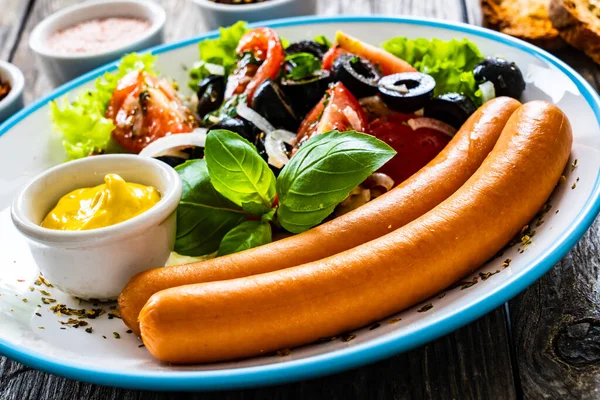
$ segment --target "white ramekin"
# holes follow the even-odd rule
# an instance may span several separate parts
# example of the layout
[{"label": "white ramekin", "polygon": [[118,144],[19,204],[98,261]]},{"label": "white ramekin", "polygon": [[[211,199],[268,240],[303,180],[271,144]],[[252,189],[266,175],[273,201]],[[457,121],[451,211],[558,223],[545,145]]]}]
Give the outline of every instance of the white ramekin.
[{"label": "white ramekin", "polygon": [[[59,85],[95,68],[118,59],[126,53],[142,50],[163,43],[163,34],[166,17],[164,9],[152,1],[130,0],[99,0],[95,1],[89,1],[69,7],[49,16],[37,25],[31,33],[29,40],[29,46],[36,54],[45,72],[54,84]],[[48,45],[48,38],[55,32],[89,20],[110,17],[130,17],[146,19],[151,23],[151,28],[134,41],[120,47],[102,52],[89,54],[71,54],[54,51]]]},{"label": "white ramekin", "polygon": [[263,2],[250,4],[236,4],[238,5],[216,3],[209,0],[192,0],[199,6],[202,11],[206,25],[210,29],[214,29],[231,25],[240,20],[251,22],[296,16],[316,14],[316,0],[267,0]]},{"label": "white ramekin", "polygon": [[23,100],[24,80],[22,72],[15,66],[7,62],[0,60],[0,81],[6,81],[10,84],[11,89],[8,95],[0,101],[0,124],[22,108],[24,104]]},{"label": "white ramekin", "polygon": [[[13,202],[11,212],[13,223],[21,233],[27,237],[33,257],[44,276],[53,284],[65,292],[81,298],[106,300],[116,298],[129,279],[138,272],[164,266],[174,245],[176,230],[176,211],[182,192],[182,183],[176,171],[165,163],[154,159],[135,155],[117,154],[90,157],[70,162],[51,168],[35,178],[20,192]],[[40,223],[62,196],[75,189],[94,186],[102,183],[107,173],[117,173],[127,181],[156,187],[161,194],[161,199],[154,207],[131,219],[109,227],[83,231],[60,231],[41,227]]]}]

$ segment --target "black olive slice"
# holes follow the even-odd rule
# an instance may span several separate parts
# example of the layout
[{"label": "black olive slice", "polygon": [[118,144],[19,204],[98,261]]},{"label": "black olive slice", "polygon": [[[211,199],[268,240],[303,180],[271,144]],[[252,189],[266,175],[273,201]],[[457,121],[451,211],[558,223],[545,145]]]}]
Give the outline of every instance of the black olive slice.
[{"label": "black olive slice", "polygon": [[323,70],[319,70],[311,77],[302,80],[282,79],[280,83],[280,87],[283,92],[290,101],[293,111],[299,120],[303,119],[317,103],[321,100],[331,81],[329,71]]},{"label": "black olive slice", "polygon": [[526,86],[522,73],[514,62],[510,62],[502,58],[496,57],[488,57],[476,66],[473,71],[475,79],[480,83],[488,81],[493,83],[496,96],[508,96],[516,99],[520,98]]},{"label": "black olive slice", "polygon": [[290,45],[285,49],[286,54],[289,55],[300,53],[309,53],[321,60],[326,52],[328,51],[328,46],[309,40],[305,40],[303,41],[297,42]]},{"label": "black olive slice", "polygon": [[342,54],[336,60],[333,65],[332,71],[336,79],[342,82],[350,91],[355,97],[359,98],[371,96],[377,93],[378,87],[378,83],[382,75],[372,63],[358,56],[351,54]]},{"label": "black olive slice", "polygon": [[429,75],[418,72],[406,72],[386,76],[380,79],[378,86],[379,94],[388,107],[399,112],[406,113],[411,113],[422,108],[432,99],[436,83],[434,79]]},{"label": "black olive slice", "polygon": [[470,115],[476,111],[476,107],[470,99],[463,95],[456,93],[447,93],[429,101],[425,106],[424,111],[424,116],[442,121],[458,129],[463,125]]},{"label": "black olive slice", "polygon": [[209,131],[219,129],[223,129],[235,132],[253,144],[258,133],[260,133],[258,128],[257,128],[250,122],[242,118],[236,117],[230,117],[222,120],[215,124],[210,127]]},{"label": "black olive slice", "polygon": [[198,83],[197,94],[198,100],[197,113],[202,117],[207,114],[218,109],[223,102],[225,89],[225,77],[220,75],[210,75]]},{"label": "black olive slice", "polygon": [[286,95],[282,92],[277,84],[271,80],[269,78],[257,88],[252,101],[252,108],[271,123],[276,128],[281,128],[295,132],[299,126],[300,123],[291,107]]}]

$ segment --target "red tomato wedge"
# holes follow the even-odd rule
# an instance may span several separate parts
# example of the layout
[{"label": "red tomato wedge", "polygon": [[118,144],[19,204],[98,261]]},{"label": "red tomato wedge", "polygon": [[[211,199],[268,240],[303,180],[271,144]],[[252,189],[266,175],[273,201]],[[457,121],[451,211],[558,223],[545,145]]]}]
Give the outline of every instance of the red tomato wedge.
[{"label": "red tomato wedge", "polygon": [[323,64],[323,69],[330,69],[338,56],[343,53],[351,53],[360,56],[381,68],[381,72],[385,75],[390,75],[396,73],[418,71],[405,61],[382,49],[359,40],[340,31],[336,32],[336,41],[324,57]]},{"label": "red tomato wedge", "polygon": [[361,132],[365,132],[367,128],[367,117],[357,100],[347,88],[340,81],[328,89],[322,100],[314,107],[301,124],[295,142],[296,147],[313,137],[315,135],[337,129],[338,131],[355,130]]},{"label": "red tomato wedge", "polygon": [[331,70],[336,59],[342,54],[347,52],[339,47],[335,42],[325,54],[324,53],[322,64],[322,69],[327,70]]},{"label": "red tomato wedge", "polygon": [[421,128],[414,130],[407,124],[409,120],[416,117],[412,115],[394,113],[389,116],[376,119],[369,126],[368,132],[391,146],[398,153],[378,171],[391,177],[396,185],[404,181],[434,158],[449,142],[450,137],[440,131],[429,128]]},{"label": "red tomato wedge", "polygon": [[197,122],[190,112],[183,104],[170,83],[165,80],[157,78],[143,71],[136,71],[128,74],[120,80],[114,92],[106,112],[106,117],[112,119],[115,125],[112,136],[121,146],[133,152],[138,153],[151,142],[159,138],[170,134],[190,132],[197,127]]},{"label": "red tomato wedge", "polygon": [[266,28],[255,28],[242,36],[236,50],[239,56],[247,52],[251,52],[256,59],[263,62],[258,68],[254,65],[246,65],[236,69],[228,79],[226,91],[226,97],[228,98],[236,94],[246,93],[249,105],[251,103],[255,90],[267,79],[275,79],[284,61],[285,56],[283,47],[277,34],[272,29]]}]

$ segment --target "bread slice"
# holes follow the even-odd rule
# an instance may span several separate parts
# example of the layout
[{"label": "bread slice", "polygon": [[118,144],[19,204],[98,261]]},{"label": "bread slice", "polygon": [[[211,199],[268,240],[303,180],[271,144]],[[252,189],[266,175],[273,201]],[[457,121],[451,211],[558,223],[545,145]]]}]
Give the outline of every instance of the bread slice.
[{"label": "bread slice", "polygon": [[553,26],[548,14],[548,7],[550,0],[481,0],[481,4],[485,26],[524,40],[548,50],[555,50],[565,46],[564,41],[560,38],[559,33]]},{"label": "bread slice", "polygon": [[600,0],[551,0],[549,10],[550,19],[562,38],[568,43],[574,47],[583,51],[596,62],[600,64]]}]

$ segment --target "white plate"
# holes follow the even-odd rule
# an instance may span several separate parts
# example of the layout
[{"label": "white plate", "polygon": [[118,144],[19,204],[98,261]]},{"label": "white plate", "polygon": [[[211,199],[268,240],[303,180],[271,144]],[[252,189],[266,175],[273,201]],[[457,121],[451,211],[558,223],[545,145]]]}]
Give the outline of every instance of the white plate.
[{"label": "white plate", "polygon": [[[184,390],[213,389],[255,386],[308,378],[350,368],[380,359],[425,343],[475,319],[519,293],[561,259],[589,227],[599,210],[600,128],[600,100],[592,88],[574,71],[556,58],[533,46],[501,34],[468,25],[420,19],[369,17],[307,18],[283,20],[267,23],[290,41],[311,38],[320,33],[332,38],[336,30],[341,29],[368,42],[379,44],[398,35],[446,39],[466,37],[475,42],[486,55],[501,55],[516,62],[529,82],[523,100],[543,99],[557,104],[568,116],[573,126],[574,136],[572,160],[578,159],[577,167],[566,171],[567,181],[560,185],[552,197],[551,208],[528,248],[521,253],[517,245],[464,281],[476,279],[478,283],[466,288],[458,287],[383,321],[376,329],[365,328],[345,337],[292,350],[290,354],[266,356],[236,362],[184,367],[161,364],[151,357],[119,319],[108,320],[107,315],[88,321],[93,328],[92,334],[84,332],[85,327],[60,329],[67,316],[57,317],[40,300],[40,289],[50,292],[52,298],[76,308],[79,301],[61,294],[57,289],[33,286],[38,273],[24,240],[12,226],[7,208],[15,193],[32,176],[64,160],[60,146],[51,133],[48,106],[49,100],[90,87],[94,79],[114,65],[92,72],[60,88],[0,126],[0,210],[0,294],[0,353],[39,369],[81,380],[116,386],[162,390]],[[156,48],[158,71],[186,86],[186,70],[197,58],[197,42],[210,35]],[[508,258],[513,260],[505,269],[501,263]],[[114,339],[113,332],[120,333],[120,339]],[[489,277],[485,273],[500,271]]]}]

